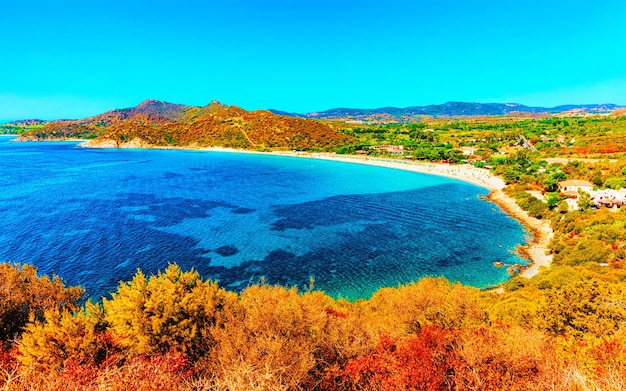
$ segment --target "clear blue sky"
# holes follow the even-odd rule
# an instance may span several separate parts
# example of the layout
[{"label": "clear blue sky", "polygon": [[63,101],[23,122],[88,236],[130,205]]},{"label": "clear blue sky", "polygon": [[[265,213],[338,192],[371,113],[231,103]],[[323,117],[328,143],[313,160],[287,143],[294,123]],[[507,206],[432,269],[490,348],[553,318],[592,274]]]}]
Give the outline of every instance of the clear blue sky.
[{"label": "clear blue sky", "polygon": [[509,0],[372,1],[368,0],[237,0],[173,1],[91,0],[69,1],[4,1],[0,6],[2,21],[0,25],[0,119],[44,118],[80,118],[116,108],[133,106],[148,98],[202,106],[214,99],[248,109],[269,108],[300,112],[319,111],[335,107],[369,108],[434,104],[452,101],[503,102],[548,106],[570,103],[613,103],[626,105],[626,0],[581,1]]}]

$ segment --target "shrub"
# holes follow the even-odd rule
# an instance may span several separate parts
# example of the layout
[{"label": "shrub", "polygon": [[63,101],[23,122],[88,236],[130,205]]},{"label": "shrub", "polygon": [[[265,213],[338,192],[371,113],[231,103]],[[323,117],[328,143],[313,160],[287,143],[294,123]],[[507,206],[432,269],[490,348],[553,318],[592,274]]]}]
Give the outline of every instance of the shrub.
[{"label": "shrub", "polygon": [[62,280],[56,276],[51,278],[46,275],[39,277],[35,267],[28,265],[2,263],[0,267],[0,343],[12,339],[19,335],[30,320],[43,320],[45,312],[50,310],[71,311],[77,310],[83,294],[82,288],[76,287],[66,288]]},{"label": "shrub", "polygon": [[112,335],[116,338],[120,345],[125,348],[132,354],[165,353],[173,349],[183,352],[193,357],[208,354],[214,342],[207,333],[207,328],[215,323],[229,300],[234,300],[235,294],[219,288],[216,282],[202,281],[196,271],[184,272],[176,265],[171,265],[163,272],[159,272],[158,275],[147,278],[139,271],[130,283],[121,283],[111,300],[104,300],[105,318],[110,325]]}]

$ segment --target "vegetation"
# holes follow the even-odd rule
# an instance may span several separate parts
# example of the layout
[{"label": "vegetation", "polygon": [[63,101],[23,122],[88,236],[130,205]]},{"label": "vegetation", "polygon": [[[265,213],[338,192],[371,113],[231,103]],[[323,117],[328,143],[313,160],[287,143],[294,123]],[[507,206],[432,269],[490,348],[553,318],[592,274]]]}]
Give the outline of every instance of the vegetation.
[{"label": "vegetation", "polygon": [[331,298],[318,291],[301,292],[280,286],[253,285],[238,294],[221,289],[213,282],[203,280],[193,271],[183,271],[175,265],[148,279],[139,271],[131,282],[121,283],[115,293],[101,304],[68,305],[80,290],[64,287],[57,278],[32,277],[33,267],[2,264],[2,273],[22,277],[1,281],[5,293],[26,288],[36,293],[55,283],[57,297],[42,315],[31,317],[13,336],[4,335],[0,367],[0,386],[8,390],[82,389],[87,390],[161,389],[166,390],[392,390],[403,389],[430,390],[571,390],[588,389],[621,390],[626,381],[625,308],[626,292],[619,283],[626,275],[623,271],[596,272],[580,267],[557,267],[540,278],[517,285],[515,290],[499,294],[448,282],[441,278],[426,278],[403,287],[382,289],[370,299],[351,303]]},{"label": "vegetation", "polygon": [[[358,139],[358,144],[366,146],[383,145],[402,145],[410,151],[430,147],[446,147],[452,149],[468,148],[474,151],[467,160],[474,161],[483,161],[490,166],[500,162],[523,148],[529,158],[579,157],[584,158],[625,158],[626,138],[626,116],[622,115],[573,117],[564,118],[551,116],[535,118],[513,117],[473,117],[461,119],[423,119],[419,122],[411,123],[362,124],[340,123],[344,132]],[[532,175],[539,167],[516,167],[514,173]]]},{"label": "vegetation", "polygon": [[147,101],[134,108],[115,110],[93,117],[76,121],[55,121],[21,135],[22,139],[94,139],[95,144],[103,143],[116,146],[130,145],[136,147],[208,147],[213,146],[244,149],[256,149],[260,150],[275,149],[302,150],[333,150],[339,146],[353,141],[350,136],[335,130],[328,124],[313,120],[281,116],[265,111],[248,112],[235,106],[227,106],[214,102],[204,107],[192,107],[155,101]]},{"label": "vegetation", "polygon": [[45,123],[45,121],[37,120],[26,120],[22,121],[15,121],[7,123],[1,124],[0,122],[0,134],[17,135],[24,133],[24,132],[36,130],[42,127]]},{"label": "vegetation", "polygon": [[[621,115],[576,117],[424,119],[412,124],[382,124],[326,123],[324,129],[340,130],[347,140],[334,146],[340,152],[392,157],[468,163],[488,168],[508,182],[505,191],[532,215],[549,222],[555,232],[550,246],[554,259],[552,266],[532,278],[512,277],[499,292],[479,290],[437,278],[426,278],[403,287],[381,289],[369,299],[352,303],[327,297],[323,292],[257,284],[237,294],[172,265],[157,275],[146,277],[139,271],[132,281],[121,283],[109,299],[101,303],[82,302],[79,288],[66,288],[57,277],[37,276],[34,267],[23,265],[0,265],[0,386],[8,390],[82,389],[87,390],[157,389],[176,390],[626,390],[626,209],[594,208],[587,194],[579,194],[578,210],[571,210],[559,189],[559,181],[584,178],[598,188],[621,189],[626,183],[626,116]],[[213,138],[200,130],[220,121],[227,124],[221,137],[245,144],[248,137],[269,148],[279,133],[266,131],[301,125],[267,113],[247,113],[235,108],[213,104],[203,108],[173,110],[158,127],[171,137],[195,134]],[[156,120],[137,118],[143,113],[125,113],[102,128],[110,135],[147,138]],[[127,117],[131,115],[135,133],[127,133]],[[191,121],[184,131],[174,131],[182,120]],[[402,149],[375,148],[402,144]]]}]

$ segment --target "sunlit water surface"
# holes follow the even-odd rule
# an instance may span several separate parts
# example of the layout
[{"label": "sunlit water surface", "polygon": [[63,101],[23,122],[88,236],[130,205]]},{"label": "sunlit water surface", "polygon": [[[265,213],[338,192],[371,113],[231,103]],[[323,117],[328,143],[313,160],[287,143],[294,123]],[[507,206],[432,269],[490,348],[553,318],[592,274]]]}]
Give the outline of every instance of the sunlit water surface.
[{"label": "sunlit water surface", "polygon": [[513,254],[516,246],[525,242],[524,228],[491,203],[479,199],[486,189],[447,178],[354,164],[267,155],[163,150],[104,150],[80,148],[75,142],[49,143],[17,143],[0,136],[0,222],[0,262],[34,263],[42,273],[59,275],[70,285],[82,284],[90,297],[97,299],[114,291],[120,280],[130,280],[138,268],[150,275],[176,262],[184,269],[194,268],[205,278],[218,280],[221,286],[238,291],[264,277],[266,282],[305,289],[314,276],[316,289],[351,300],[370,296],[381,287],[408,283],[431,274],[483,288],[508,279],[506,269],[494,267],[493,262],[518,263],[522,261]]}]

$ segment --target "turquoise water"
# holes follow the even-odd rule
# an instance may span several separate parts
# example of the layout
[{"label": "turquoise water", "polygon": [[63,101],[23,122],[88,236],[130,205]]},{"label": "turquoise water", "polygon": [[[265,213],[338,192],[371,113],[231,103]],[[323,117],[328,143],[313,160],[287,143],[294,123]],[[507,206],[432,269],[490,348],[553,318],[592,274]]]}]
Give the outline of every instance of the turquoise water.
[{"label": "turquoise water", "polygon": [[129,280],[139,268],[148,274],[164,269],[170,263],[178,263],[184,269],[196,268],[203,277],[219,280],[221,286],[237,291],[264,277],[267,282],[306,289],[312,276],[316,287],[335,297],[354,299],[368,297],[381,287],[407,283],[428,275],[439,275],[482,288],[507,280],[507,271],[493,266],[493,261],[522,262],[512,251],[526,239],[522,227],[492,204],[478,198],[488,190],[452,179],[363,165],[278,156],[194,151],[85,149],[72,142],[48,143],[17,143],[0,136],[0,160],[3,174],[0,178],[0,262],[34,263],[42,273],[56,273],[70,285],[83,284],[89,296],[98,299],[113,291],[120,280]]}]

